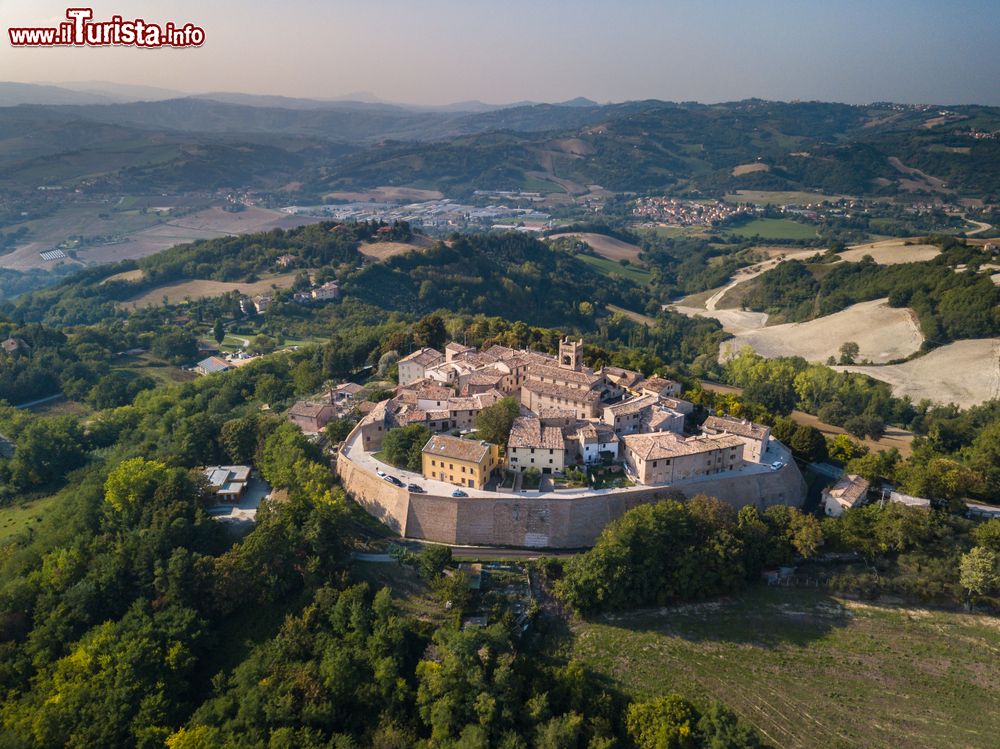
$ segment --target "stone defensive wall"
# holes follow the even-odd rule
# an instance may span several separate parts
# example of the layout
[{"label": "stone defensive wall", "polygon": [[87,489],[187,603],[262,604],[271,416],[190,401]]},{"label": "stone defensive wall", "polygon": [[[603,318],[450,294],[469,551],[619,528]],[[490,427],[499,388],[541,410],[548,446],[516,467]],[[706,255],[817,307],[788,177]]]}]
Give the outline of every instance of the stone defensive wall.
[{"label": "stone defensive wall", "polygon": [[[514,494],[498,492],[495,498],[474,496],[460,498],[414,493],[385,481],[370,470],[354,462],[342,451],[337,457],[336,470],[347,493],[367,511],[403,537],[453,545],[504,546],[549,549],[574,549],[592,546],[605,526],[635,506],[681,495],[689,498],[699,494],[713,496],[738,508],[750,504],[762,509],[775,503],[801,507],[806,495],[806,486],[794,462],[776,471],[716,477],[666,486],[594,491],[592,495],[559,497],[560,492]],[[353,431],[344,444],[350,444],[355,436]]]}]

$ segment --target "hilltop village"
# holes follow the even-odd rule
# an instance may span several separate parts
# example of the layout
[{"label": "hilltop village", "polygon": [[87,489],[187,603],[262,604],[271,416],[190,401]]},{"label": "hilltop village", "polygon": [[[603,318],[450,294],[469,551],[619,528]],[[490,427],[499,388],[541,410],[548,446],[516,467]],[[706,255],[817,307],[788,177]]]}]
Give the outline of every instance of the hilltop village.
[{"label": "hilltop village", "polygon": [[[494,345],[482,351],[452,341],[442,351],[423,347],[398,361],[398,384],[391,397],[376,404],[353,429],[339,452],[338,473],[361,504],[383,520],[398,513],[397,529],[403,531],[406,514],[395,505],[416,499],[447,498],[449,505],[462,498],[624,499],[631,504],[650,501],[670,490],[689,496],[709,491],[736,505],[802,505],[805,485],[787,448],[771,437],[769,427],[726,416],[711,415],[696,429],[692,423],[693,404],[680,398],[679,382],[611,366],[595,371],[582,362],[583,341],[561,340],[558,356]],[[390,466],[380,452],[391,431],[422,424],[431,435],[420,451],[420,472]],[[476,431],[478,414],[506,400],[518,409],[504,440],[487,442]],[[594,535],[621,510],[608,505],[601,509],[603,522],[591,520],[586,536]],[[444,541],[460,538],[462,533],[451,526]],[[359,472],[377,480],[358,484]],[[510,543],[487,534],[480,541]]]}]

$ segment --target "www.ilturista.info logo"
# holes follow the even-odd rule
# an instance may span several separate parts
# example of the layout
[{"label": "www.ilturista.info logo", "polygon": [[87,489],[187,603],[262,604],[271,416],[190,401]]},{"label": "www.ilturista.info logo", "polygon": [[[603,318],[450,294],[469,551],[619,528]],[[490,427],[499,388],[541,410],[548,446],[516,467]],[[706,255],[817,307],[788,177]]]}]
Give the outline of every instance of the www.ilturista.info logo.
[{"label": "www.ilturista.info logo", "polygon": [[180,48],[201,46],[205,41],[205,30],[191,23],[181,25],[169,22],[163,24],[149,23],[142,19],[126,20],[117,14],[107,21],[93,21],[93,10],[89,8],[68,8],[66,12],[67,21],[55,27],[28,27],[8,29],[11,44],[16,47],[117,46],[130,46],[146,48]]}]

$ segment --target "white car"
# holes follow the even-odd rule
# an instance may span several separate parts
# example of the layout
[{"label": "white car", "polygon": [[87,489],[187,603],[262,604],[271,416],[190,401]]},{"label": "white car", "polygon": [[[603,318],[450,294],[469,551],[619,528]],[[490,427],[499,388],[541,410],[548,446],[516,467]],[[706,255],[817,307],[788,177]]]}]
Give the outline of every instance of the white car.
[{"label": "white car", "polygon": [[771,469],[774,470],[780,470],[784,465],[784,463],[780,461],[775,461],[770,464]]}]

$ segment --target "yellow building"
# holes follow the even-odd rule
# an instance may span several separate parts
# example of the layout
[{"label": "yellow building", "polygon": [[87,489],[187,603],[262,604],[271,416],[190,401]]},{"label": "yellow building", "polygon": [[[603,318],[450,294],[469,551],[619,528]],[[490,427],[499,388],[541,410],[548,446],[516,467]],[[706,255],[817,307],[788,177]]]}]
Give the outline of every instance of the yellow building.
[{"label": "yellow building", "polygon": [[497,445],[483,441],[463,439],[442,434],[438,434],[431,437],[422,449],[422,471],[424,478],[442,481],[466,488],[483,489],[499,463],[499,450]]}]

